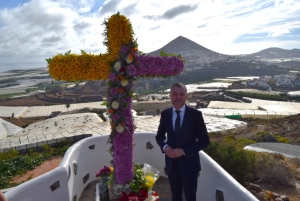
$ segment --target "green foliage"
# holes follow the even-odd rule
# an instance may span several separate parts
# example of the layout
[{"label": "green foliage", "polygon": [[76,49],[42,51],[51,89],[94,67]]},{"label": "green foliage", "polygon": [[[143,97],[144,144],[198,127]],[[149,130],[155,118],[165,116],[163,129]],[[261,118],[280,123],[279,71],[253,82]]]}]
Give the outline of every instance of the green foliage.
[{"label": "green foliage", "polygon": [[255,141],[250,139],[244,138],[236,139],[234,135],[232,134],[228,135],[220,142],[223,145],[229,145],[233,146],[238,150],[242,150],[245,146],[256,143]]},{"label": "green foliage", "polygon": [[1,171],[0,180],[0,187],[1,189],[10,187],[14,184],[9,183],[10,179],[17,175],[21,175],[25,173],[27,170],[31,170],[42,163],[44,161],[48,159],[49,159],[50,155],[48,154],[42,154],[41,152],[41,154],[33,156],[28,155],[22,156],[18,156],[13,158],[2,160],[0,162],[0,173]]},{"label": "green foliage", "polygon": [[[231,145],[222,145],[221,143],[217,142],[211,142],[211,143],[204,151],[212,158],[223,168],[239,182],[243,184],[248,181],[252,176],[252,170],[255,159],[255,153],[250,151],[244,150],[242,149],[238,150],[235,146]],[[232,140],[231,138],[230,141]]]},{"label": "green foliage", "polygon": [[[29,170],[31,170],[40,165],[45,161],[55,156],[63,155],[67,150],[73,143],[66,140],[61,142],[57,147],[52,147],[48,145],[43,145],[43,152],[34,152],[31,148],[27,154],[21,154],[16,150],[12,150],[8,152],[0,153],[0,189],[9,188],[17,185],[20,183],[12,183],[10,182],[12,178],[18,175],[21,175],[25,173]],[[31,179],[31,177],[28,177],[27,180]],[[21,182],[22,183],[25,181]]]},{"label": "green foliage", "polygon": [[139,190],[143,188],[143,184],[147,182],[146,178],[145,180],[145,174],[144,176],[143,170],[141,166],[142,165],[136,164],[134,164],[134,177],[130,183],[130,188],[132,192],[139,192]]},{"label": "green foliage", "polygon": [[283,97],[284,99],[284,94],[278,94],[280,95],[274,94],[258,93],[249,92],[241,91],[226,91],[225,94],[230,96],[234,96],[238,98],[246,97],[260,99],[267,100],[271,100],[282,101]]},{"label": "green foliage", "polygon": [[274,136],[277,140],[278,142],[290,144],[290,140],[289,139],[282,136],[278,134],[274,134]]}]

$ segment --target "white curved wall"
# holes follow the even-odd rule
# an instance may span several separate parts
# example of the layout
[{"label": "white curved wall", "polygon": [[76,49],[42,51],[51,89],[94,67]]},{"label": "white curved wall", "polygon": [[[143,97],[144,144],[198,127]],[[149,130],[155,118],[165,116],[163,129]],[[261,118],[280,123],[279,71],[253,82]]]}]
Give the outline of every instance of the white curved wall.
[{"label": "white curved wall", "polygon": [[[91,137],[80,141],[71,147],[66,153],[59,167],[39,177],[18,186],[10,190],[5,194],[9,201],[41,201],[66,200],[73,201],[78,199],[85,186],[92,181],[96,180],[96,173],[105,165],[109,165],[112,156],[107,152],[108,146],[106,143],[109,136],[100,136],[96,137]],[[202,168],[200,179],[198,181],[198,188],[197,197],[203,201],[208,201],[215,200],[215,195],[216,189],[223,191],[225,200],[228,201],[253,201],[257,200],[253,195],[237,182],[205,153],[201,151],[200,153]],[[165,176],[163,171],[164,165],[164,157],[155,141],[155,134],[151,133],[143,134],[139,133],[134,135],[136,145],[134,151],[135,162],[140,163],[147,163],[152,165],[159,170],[162,176]],[[57,181],[59,181],[60,187],[53,191],[49,187]],[[149,141],[154,147],[153,149],[146,149],[146,143]],[[78,163],[77,174],[74,174],[74,163]],[[88,180],[84,184],[83,177],[89,174]],[[94,145],[94,149],[88,149]],[[76,195],[77,199],[73,199]],[[69,173],[69,166],[70,168],[70,176]]]}]

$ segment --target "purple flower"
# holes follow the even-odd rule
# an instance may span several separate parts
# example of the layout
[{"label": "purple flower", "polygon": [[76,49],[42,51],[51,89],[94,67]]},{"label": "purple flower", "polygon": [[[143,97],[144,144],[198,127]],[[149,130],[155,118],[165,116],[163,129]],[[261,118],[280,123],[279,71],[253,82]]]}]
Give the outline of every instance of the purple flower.
[{"label": "purple flower", "polygon": [[112,97],[109,95],[107,95],[107,101],[111,102],[112,101]]},{"label": "purple flower", "polygon": [[109,176],[112,172],[111,168],[106,166],[105,166],[101,169],[100,169],[99,173],[96,174],[96,178],[97,177]]},{"label": "purple flower", "polygon": [[118,88],[116,87],[110,89],[110,93],[113,97],[114,96],[118,94]]},{"label": "purple flower", "polygon": [[115,79],[116,78],[114,73],[110,73],[109,78],[111,81],[114,81]]},{"label": "purple flower", "polygon": [[121,49],[121,53],[124,54],[128,54],[129,48],[127,46],[123,45],[122,45]]},{"label": "purple flower", "polygon": [[127,72],[130,76],[134,76],[136,72],[136,69],[134,65],[130,64],[131,65],[127,66]]},{"label": "purple flower", "polygon": [[117,121],[120,117],[118,114],[114,114],[116,115],[113,115],[113,121]]}]

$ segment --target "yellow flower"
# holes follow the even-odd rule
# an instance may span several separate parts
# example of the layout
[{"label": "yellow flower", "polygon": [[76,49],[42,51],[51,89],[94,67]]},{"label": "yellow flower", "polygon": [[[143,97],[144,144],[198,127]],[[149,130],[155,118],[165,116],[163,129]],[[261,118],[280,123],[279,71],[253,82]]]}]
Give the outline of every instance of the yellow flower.
[{"label": "yellow flower", "polygon": [[153,177],[149,175],[148,175],[145,177],[147,181],[144,185],[146,188],[151,189],[153,188],[155,181]]},{"label": "yellow flower", "polygon": [[118,133],[122,133],[124,131],[124,127],[122,125],[118,124],[117,128],[116,126],[116,130]]},{"label": "yellow flower", "polygon": [[119,107],[119,102],[117,101],[113,101],[112,104],[112,108],[114,109],[118,109]]},{"label": "yellow flower", "polygon": [[128,85],[128,81],[124,79],[124,80],[121,81],[121,85],[124,87]]},{"label": "yellow flower", "polygon": [[68,54],[70,55],[58,55],[54,56],[48,66],[49,68],[49,74],[56,80],[60,79],[61,80],[75,81],[82,80],[96,80],[100,79],[103,80],[107,79],[111,68],[109,64],[109,57],[107,54],[101,55],[92,55],[88,54],[84,55]]}]

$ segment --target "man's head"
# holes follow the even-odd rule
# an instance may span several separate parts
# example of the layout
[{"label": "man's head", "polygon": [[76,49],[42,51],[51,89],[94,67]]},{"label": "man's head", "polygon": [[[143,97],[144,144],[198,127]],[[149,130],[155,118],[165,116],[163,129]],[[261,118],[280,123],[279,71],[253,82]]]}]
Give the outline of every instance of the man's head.
[{"label": "man's head", "polygon": [[182,108],[186,101],[188,96],[186,86],[184,84],[180,83],[177,83],[173,84],[170,90],[170,98],[173,105],[176,110],[180,110],[178,109]]}]

